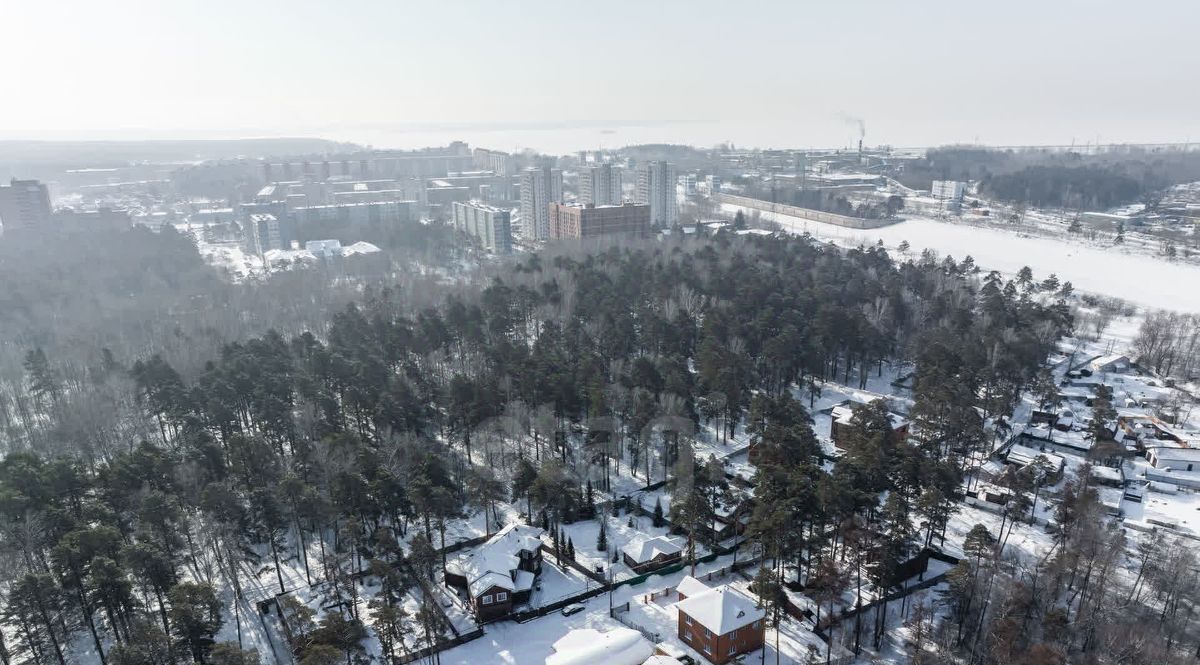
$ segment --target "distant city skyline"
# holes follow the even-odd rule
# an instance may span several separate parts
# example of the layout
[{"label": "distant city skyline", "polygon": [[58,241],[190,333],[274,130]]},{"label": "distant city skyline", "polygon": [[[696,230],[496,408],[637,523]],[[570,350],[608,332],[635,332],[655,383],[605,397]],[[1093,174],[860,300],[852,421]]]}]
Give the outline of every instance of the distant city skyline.
[{"label": "distant city skyline", "polygon": [[1200,24],[1200,4],[1179,1],[1011,3],[995,6],[937,0],[918,4],[862,0],[833,3],[765,1],[750,6],[708,1],[643,3],[615,0],[601,13],[567,2],[492,3],[472,0],[434,5],[365,0],[350,7],[312,0],[255,2],[123,0],[111,3],[18,3],[7,9],[0,30],[6,97],[0,104],[0,139],[122,139],[308,136],[397,148],[442,144],[454,138],[503,150],[535,149],[555,153],[655,142],[764,147],[851,147],[862,135],[868,145],[927,146],[955,143],[1010,145],[1185,142],[1200,139],[1199,91],[1186,75],[1200,68],[1200,52],[1191,47],[1193,26]]}]

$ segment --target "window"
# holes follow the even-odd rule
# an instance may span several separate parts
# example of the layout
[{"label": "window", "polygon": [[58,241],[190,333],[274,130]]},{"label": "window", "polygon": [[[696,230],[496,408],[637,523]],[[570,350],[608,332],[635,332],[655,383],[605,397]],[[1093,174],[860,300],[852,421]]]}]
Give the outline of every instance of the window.
[{"label": "window", "polygon": [[481,599],[481,604],[485,605],[492,604],[493,599],[493,595],[484,595]]},{"label": "window", "polygon": [[685,625],[692,625],[693,621],[691,617],[689,615],[685,614],[684,613]]},{"label": "window", "polygon": [[498,592],[495,597],[497,603],[506,601],[508,598],[507,592]]},{"label": "window", "polygon": [[754,622],[753,627],[755,629],[757,629],[761,627],[761,620]]},{"label": "window", "polygon": [[733,656],[736,652],[736,645],[731,643],[728,649],[728,655]]}]

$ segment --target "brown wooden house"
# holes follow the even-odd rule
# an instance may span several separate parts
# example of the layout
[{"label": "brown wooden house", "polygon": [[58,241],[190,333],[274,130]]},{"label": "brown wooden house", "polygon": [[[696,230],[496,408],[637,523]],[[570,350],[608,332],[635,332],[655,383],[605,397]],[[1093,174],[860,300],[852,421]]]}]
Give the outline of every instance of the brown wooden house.
[{"label": "brown wooden house", "polygon": [[621,552],[624,563],[636,573],[641,574],[662,568],[681,561],[683,548],[680,543],[665,536],[632,541],[622,548]]},{"label": "brown wooden house", "polygon": [[542,559],[540,529],[520,524],[510,524],[478,548],[450,562],[446,567],[445,584],[457,589],[466,596],[477,619],[481,621],[493,619],[511,613],[516,606],[528,602],[537,576],[541,572]]}]

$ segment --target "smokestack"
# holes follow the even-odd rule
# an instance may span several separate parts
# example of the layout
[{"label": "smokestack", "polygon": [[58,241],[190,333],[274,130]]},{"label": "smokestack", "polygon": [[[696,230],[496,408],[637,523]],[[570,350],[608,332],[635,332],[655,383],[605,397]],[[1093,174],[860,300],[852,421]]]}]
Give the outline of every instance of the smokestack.
[{"label": "smokestack", "polygon": [[860,161],[861,161],[863,154],[863,140],[861,137],[858,142],[858,154]]}]

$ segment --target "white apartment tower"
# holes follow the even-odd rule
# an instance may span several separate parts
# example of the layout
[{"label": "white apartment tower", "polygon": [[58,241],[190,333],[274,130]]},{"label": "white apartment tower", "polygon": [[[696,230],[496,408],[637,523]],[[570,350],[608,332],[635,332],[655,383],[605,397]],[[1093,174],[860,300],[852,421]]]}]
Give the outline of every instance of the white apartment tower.
[{"label": "white apartment tower", "polygon": [[549,204],[553,202],[563,203],[563,180],[561,171],[547,166],[537,168],[528,168],[521,172],[520,183],[521,235],[528,240],[548,240],[550,236]]},{"label": "white apartment tower", "polygon": [[609,205],[620,205],[622,201],[622,188],[621,173],[619,169],[614,169],[611,163],[600,164],[582,167],[579,174],[579,198],[581,203],[600,206]]},{"label": "white apartment tower", "polygon": [[676,174],[674,165],[664,161],[652,161],[638,165],[636,203],[650,205],[651,213],[651,225],[655,227],[668,228],[674,225],[678,218],[676,191]]}]

